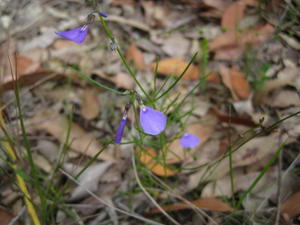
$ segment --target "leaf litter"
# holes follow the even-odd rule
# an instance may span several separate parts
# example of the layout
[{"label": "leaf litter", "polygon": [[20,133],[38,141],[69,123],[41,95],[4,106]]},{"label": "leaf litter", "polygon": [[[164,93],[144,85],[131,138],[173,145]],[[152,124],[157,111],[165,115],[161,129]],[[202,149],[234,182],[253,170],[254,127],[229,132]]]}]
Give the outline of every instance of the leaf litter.
[{"label": "leaf litter", "polygon": [[[179,103],[202,76],[201,72],[210,73],[206,84],[200,87],[181,110],[189,110],[188,106],[192,105],[194,110],[185,123],[184,131],[192,133],[200,139],[200,145],[192,149],[184,149],[179,142],[179,137],[174,136],[174,131],[182,128],[176,127],[166,131],[166,136],[173,140],[166,148],[161,148],[145,139],[146,144],[142,149],[133,145],[109,145],[78,178],[80,186],[72,188],[65,199],[76,204],[86,204],[93,207],[73,207],[79,218],[86,222],[85,216],[101,211],[105,217],[92,218],[90,224],[102,223],[107,216],[115,224],[135,224],[130,218],[117,216],[114,210],[108,211],[87,193],[87,189],[109,201],[113,205],[131,208],[140,213],[147,213],[155,218],[160,211],[152,206],[136,186],[130,163],[131,153],[134,148],[141,167],[148,172],[138,171],[146,190],[156,190],[150,193],[165,211],[174,211],[183,216],[183,210],[197,207],[206,211],[212,219],[219,219],[215,211],[230,213],[234,206],[230,201],[236,195],[246,192],[273,156],[280,145],[285,141],[283,156],[290,155],[295,159],[299,155],[286,146],[297,143],[300,133],[299,116],[292,117],[270,131],[268,125],[299,111],[299,70],[297,38],[279,29],[269,20],[263,20],[256,11],[265,9],[254,0],[221,1],[217,0],[190,1],[173,2],[145,1],[139,3],[132,1],[110,1],[102,3],[110,15],[107,20],[117,37],[121,48],[126,50],[126,58],[148,91],[152,89],[153,73],[157,69],[156,85],[161,87],[169,76],[179,77],[186,68],[192,55],[200,49],[200,42],[206,38],[208,42],[208,68],[200,68],[204,64],[198,56],[188,69],[179,83],[171,92],[165,102],[166,105],[178,97]],[[1,91],[4,102],[13,102],[10,92],[14,87],[7,59],[7,49],[17,69],[19,82],[33,96],[31,102],[21,94],[22,107],[31,113],[25,114],[31,141],[36,151],[33,159],[44,174],[50,175],[62,149],[67,147],[68,154],[62,165],[71,173],[83,168],[85,162],[97,154],[106,144],[98,140],[113,140],[114,131],[118,125],[115,121],[127,100],[121,96],[102,95],[104,89],[95,89],[69,70],[70,65],[75,65],[90,78],[104,83],[117,90],[137,90],[137,85],[122,66],[114,52],[109,52],[107,43],[99,26],[91,26],[85,45],[79,46],[56,37],[53,31],[69,29],[83,21],[87,11],[84,5],[78,2],[62,3],[48,7],[50,3],[34,3],[38,15],[47,8],[47,22],[36,23],[36,18],[26,17],[27,25],[23,28],[18,24],[13,24],[10,43],[1,41]],[[264,175],[243,204],[245,210],[254,212],[257,206],[271,207],[267,201],[279,188],[277,183],[281,173],[289,172],[285,159],[279,174],[276,161]],[[292,194],[279,203],[280,215],[285,222],[290,223],[299,214],[298,203],[299,188],[286,187],[285,192]],[[271,65],[266,73],[260,89],[255,89],[254,80],[262,74],[256,63],[249,66],[255,77],[245,68],[244,61],[250,52],[258,61]],[[171,197],[164,199],[157,193],[163,186],[157,186],[156,180],[162,181],[171,187],[176,193],[189,200],[192,205],[176,201]],[[20,208],[16,190],[11,188],[6,207]],[[133,127],[135,119],[131,114],[124,140],[130,140],[135,134]],[[237,147],[252,135],[258,135],[232,153],[231,166],[228,157],[229,150]],[[11,125],[15,127],[16,119],[10,105],[5,109],[11,117]],[[68,104],[72,105],[72,119],[57,111],[65,111]],[[275,29],[283,42],[273,43]],[[69,143],[65,146],[68,128],[70,126]],[[53,73],[57,79],[45,79]],[[168,115],[177,107],[168,107]],[[12,14],[6,14],[8,21],[12,21]],[[27,12],[31,8],[27,8],[15,14]],[[230,173],[233,174],[234,194]],[[64,224],[68,221],[66,216],[60,224]],[[69,89],[70,97],[63,91]],[[130,199],[137,199],[131,206]],[[30,7],[35,1],[27,1]],[[0,40],[6,39],[1,33]],[[183,219],[181,224],[189,224]],[[273,51],[281,54],[269,54]]]}]

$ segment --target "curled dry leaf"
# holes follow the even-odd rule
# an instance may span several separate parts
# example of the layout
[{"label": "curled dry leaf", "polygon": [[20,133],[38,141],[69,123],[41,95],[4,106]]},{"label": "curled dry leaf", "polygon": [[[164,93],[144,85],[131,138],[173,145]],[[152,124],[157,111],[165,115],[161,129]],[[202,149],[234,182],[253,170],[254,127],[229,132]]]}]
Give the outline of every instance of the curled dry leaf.
[{"label": "curled dry leaf", "polygon": [[85,88],[82,95],[81,114],[86,120],[91,120],[95,118],[96,118],[100,111],[100,103],[98,97],[98,95],[96,89],[89,87],[87,88]]},{"label": "curled dry leaf", "polygon": [[200,145],[194,148],[187,150],[182,147],[179,142],[179,139],[174,140],[168,147],[168,151],[166,153],[166,162],[169,163],[174,163],[181,162],[187,159],[190,159],[194,153],[194,152],[199,150],[202,146],[211,136],[215,128],[216,122],[216,117],[207,116],[202,119],[203,122],[194,122],[187,126],[186,128],[186,132],[190,133],[196,136],[200,139]]},{"label": "curled dry leaf", "polygon": [[162,162],[159,162],[157,158],[158,158],[157,154],[154,149],[150,148],[146,148],[144,149],[139,149],[140,157],[141,158],[139,158],[142,163],[155,174],[159,176],[172,176],[178,173],[178,171],[174,169],[171,168],[167,165]]},{"label": "curled dry leaf", "polygon": [[[223,212],[228,212],[232,210],[230,206],[220,199],[214,198],[200,198],[200,199],[192,201],[189,204],[185,202],[181,202],[168,205],[161,207],[166,211],[175,211],[187,209],[191,209],[195,207],[208,210],[210,211]],[[154,214],[162,212],[159,209],[155,208],[145,213],[146,214]]]},{"label": "curled dry leaf", "polygon": [[[32,122],[34,128],[46,131],[58,139],[63,144],[66,140],[66,136],[69,122],[67,118],[59,114],[55,115],[50,111],[45,111],[33,117]],[[80,152],[80,153],[88,156],[93,157],[100,151],[102,147],[100,143],[91,135],[85,131],[77,124],[71,122],[70,126],[71,130],[70,131],[69,140],[70,148],[75,151]],[[115,161],[114,157],[105,151],[103,151],[97,158],[109,161]]]},{"label": "curled dry leaf", "polygon": [[219,69],[220,70],[220,74],[222,78],[224,84],[228,87],[232,94],[235,100],[247,99],[250,94],[250,89],[249,84],[244,75],[238,70],[234,68],[229,68],[225,66],[221,65]]},{"label": "curled dry leaf", "polygon": [[145,71],[146,69],[146,65],[144,59],[143,53],[140,51],[136,45],[137,44],[132,43],[128,48],[126,52],[126,59],[129,61],[133,61],[133,62],[137,69]]},{"label": "curled dry leaf", "polygon": [[296,192],[298,193],[293,194],[289,199],[282,204],[281,209],[281,214],[287,222],[288,222],[294,218],[296,216],[300,215],[300,192]]}]

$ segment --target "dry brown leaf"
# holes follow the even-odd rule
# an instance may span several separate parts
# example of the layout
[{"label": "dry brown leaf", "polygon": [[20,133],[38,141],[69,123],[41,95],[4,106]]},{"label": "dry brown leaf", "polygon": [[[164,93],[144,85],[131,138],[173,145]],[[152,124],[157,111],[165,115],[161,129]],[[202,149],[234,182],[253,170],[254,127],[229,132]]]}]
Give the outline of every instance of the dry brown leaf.
[{"label": "dry brown leaf", "polygon": [[[14,217],[13,215],[9,213],[5,210],[1,208],[0,209],[0,225],[4,225],[9,224]],[[19,223],[17,222],[15,222],[14,225],[19,225]]]},{"label": "dry brown leaf", "polygon": [[244,48],[237,45],[233,45],[233,46],[226,47],[218,49],[215,54],[214,57],[215,60],[226,60],[230,61],[232,60],[236,60],[243,54]]},{"label": "dry brown leaf", "polygon": [[[12,53],[10,56],[11,65],[9,62],[8,58],[4,58],[2,66],[3,66],[3,70],[1,72],[0,82],[0,93],[7,90],[12,89],[15,87],[15,79],[17,73],[17,78],[20,86],[24,86],[33,84],[39,80],[51,75],[52,73],[48,71],[42,70],[40,62],[31,60],[27,57],[20,55],[16,55],[15,57]],[[0,49],[0,53],[2,50],[4,49]],[[11,66],[12,64],[12,68],[10,68]]]},{"label": "dry brown leaf", "polygon": [[212,134],[214,130],[216,122],[216,118],[208,116],[204,118],[203,117],[203,122],[199,123],[199,122],[195,123],[195,122],[190,125],[186,127],[186,132],[190,133],[196,136],[201,140],[200,145],[188,151],[181,146],[179,142],[179,139],[174,140],[168,147],[168,151],[166,153],[166,162],[169,163],[175,163],[183,161],[187,159],[190,159],[195,151],[199,150],[203,144],[207,141]]},{"label": "dry brown leaf", "polygon": [[[274,155],[278,147],[278,133],[273,134],[265,137],[257,137],[251,140],[245,144],[232,154],[232,168],[242,167],[254,164],[262,160],[267,157]],[[229,165],[229,159],[225,158],[209,171],[207,171],[207,167],[199,170],[195,173],[190,175],[187,182],[184,187],[178,190],[184,193],[188,191],[192,190],[198,186],[200,182],[211,180],[218,180],[226,175],[229,171],[230,166]],[[215,188],[211,187],[214,191],[207,191],[210,193],[215,193]],[[213,195],[204,195],[207,197]],[[244,170],[241,171],[244,173]]]},{"label": "dry brown leaf", "polygon": [[232,30],[224,33],[222,33],[217,36],[212,40],[209,43],[209,49],[213,51],[214,51],[221,48],[228,47],[236,46],[238,44],[238,40],[240,37],[242,35],[237,32]]},{"label": "dry brown leaf", "polygon": [[96,118],[100,111],[100,103],[98,97],[98,95],[96,89],[89,87],[84,89],[82,97],[81,111],[81,115],[87,120],[91,120],[95,118]]},{"label": "dry brown leaf", "polygon": [[236,31],[232,30],[228,31],[217,36],[216,38],[209,42],[209,48],[213,51],[215,51],[222,48],[229,47],[238,46],[243,49],[244,49],[245,45],[250,44],[257,45],[268,39],[273,32],[274,32],[274,28],[273,26],[269,24],[265,24],[264,26],[259,26],[244,33],[240,33]]},{"label": "dry brown leaf", "polygon": [[[167,76],[172,75],[177,77],[181,75],[188,65],[188,62],[180,58],[174,58],[167,58],[160,61],[159,61],[157,69],[157,73],[160,74],[165,75]],[[196,65],[191,64],[188,69],[185,73],[182,78],[184,80],[195,80],[199,79],[199,69]],[[220,81],[219,77],[216,73],[209,71],[206,72],[210,74],[207,78],[207,81],[215,82],[219,82]],[[156,62],[150,65],[153,71],[155,71],[157,64]]]},{"label": "dry brown leaf", "polygon": [[298,193],[293,194],[289,199],[282,204],[281,209],[281,214],[284,218],[285,220],[289,221],[295,217],[296,216],[300,215],[300,192],[296,192]]},{"label": "dry brown leaf", "polygon": [[129,61],[133,61],[133,62],[137,69],[145,71],[146,69],[146,65],[144,59],[143,53],[140,51],[136,45],[137,44],[132,43],[128,48],[126,52],[126,59]]},{"label": "dry brown leaf", "polygon": [[54,50],[55,49],[58,49],[67,47],[76,46],[76,43],[73,42],[68,40],[59,39],[55,41],[53,45]]},{"label": "dry brown leaf", "polygon": [[[45,111],[35,116],[32,120],[32,123],[36,129],[44,130],[52,135],[58,139],[63,144],[66,140],[67,129],[69,122],[67,118],[61,115],[53,115],[53,112],[49,111]],[[78,125],[74,123],[71,123],[71,129],[69,137],[70,148],[73,150],[90,157],[94,157],[102,148],[101,144],[91,135],[85,131]],[[109,161],[115,161],[114,157],[104,150],[97,158]]]},{"label": "dry brown leaf", "polygon": [[[269,155],[274,155],[278,147],[278,133],[274,133],[270,135],[263,137],[257,137],[253,139],[246,143],[242,146],[236,151],[232,155],[232,166],[233,168],[245,166],[258,162],[264,158]],[[210,177],[212,179],[217,179],[222,177],[229,172],[229,161],[225,159],[221,161],[211,174]]]},{"label": "dry brown leaf", "polygon": [[219,71],[220,69],[220,74],[222,78],[223,82],[228,88],[231,92],[235,100],[247,99],[250,94],[250,89],[249,84],[245,77],[241,72],[234,68],[229,68],[225,66],[221,65]]},{"label": "dry brown leaf", "polygon": [[[226,196],[231,197],[232,195],[231,181],[230,175],[226,176],[216,180],[215,182],[212,182],[206,185],[202,191],[202,197],[207,197]],[[256,172],[244,173],[243,169],[233,170],[234,176],[234,181],[233,179],[235,190],[236,192],[241,191],[246,191],[253,182],[259,176],[260,172]],[[276,179],[276,169],[272,169],[268,172],[267,172],[253,190],[253,194],[254,193],[262,189],[262,188],[266,188],[270,183],[274,183]]]},{"label": "dry brown leaf", "polygon": [[204,6],[216,9],[221,12],[223,12],[228,6],[229,4],[230,6],[231,1],[225,0],[203,0],[203,2]]},{"label": "dry brown leaf", "polygon": [[103,72],[103,71],[99,69],[92,71],[92,74],[96,75],[103,79],[107,80],[115,84],[117,86],[115,87],[122,88],[127,90],[131,90],[134,89],[135,85],[135,83],[133,79],[130,75],[126,73],[120,72],[114,75],[111,75],[111,76],[104,73]]},{"label": "dry brown leaf", "polygon": [[278,90],[270,95],[266,95],[261,99],[261,103],[263,103],[269,106],[276,107],[281,107],[283,108],[291,106],[300,106],[300,97],[297,91],[289,90]]},{"label": "dry brown leaf", "polygon": [[174,169],[167,167],[169,166],[165,164],[157,161],[157,155],[155,151],[151,148],[145,148],[144,150],[140,150],[140,161],[149,169],[154,173],[157,175],[162,176],[172,176],[178,173],[178,171]]},{"label": "dry brown leaf", "polygon": [[[161,60],[158,64],[157,73],[164,75],[169,75],[180,76],[185,69],[188,65],[188,62],[180,58],[168,58]],[[182,79],[187,80],[197,80],[199,77],[199,70],[195,65],[191,64],[186,72],[182,78]],[[156,63],[152,63],[151,67],[154,71],[156,67]]]},{"label": "dry brown leaf", "polygon": [[221,26],[227,29],[236,29],[237,26],[239,21],[244,17],[244,12],[246,5],[243,1],[237,1],[235,2],[234,2],[226,8],[226,9],[222,17],[221,24]]},{"label": "dry brown leaf", "polygon": [[[232,208],[227,204],[223,201],[219,199],[215,198],[203,198],[190,202],[192,204],[188,204],[184,202],[181,202],[168,205],[161,207],[166,211],[176,211],[186,209],[192,209],[193,207],[194,206],[199,208],[208,210],[212,211],[221,212],[228,212],[232,210]],[[147,214],[154,214],[162,212],[157,208],[155,208],[147,212],[145,213]]]}]

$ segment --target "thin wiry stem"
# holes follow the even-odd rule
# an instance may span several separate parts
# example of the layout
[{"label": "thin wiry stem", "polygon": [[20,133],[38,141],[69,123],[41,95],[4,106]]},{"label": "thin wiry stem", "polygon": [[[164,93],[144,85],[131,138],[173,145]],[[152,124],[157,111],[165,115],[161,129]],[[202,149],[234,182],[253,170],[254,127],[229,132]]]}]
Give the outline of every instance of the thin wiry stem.
[{"label": "thin wiry stem", "polygon": [[152,225],[163,225],[163,224],[150,220],[135,213],[131,213],[121,209],[114,206],[113,206],[102,199],[98,197],[98,196],[88,189],[80,184],[75,178],[64,170],[62,169],[60,169],[61,173],[62,173],[69,179],[79,186],[91,196],[104,205],[108,207],[112,208],[118,212],[122,213],[126,215],[137,219]]},{"label": "thin wiry stem", "polygon": [[134,154],[132,151],[132,162],[134,174],[138,184],[141,189],[149,199],[163,214],[171,221],[175,224],[178,225],[180,225],[180,223],[179,223],[175,220],[163,209],[162,208],[152,197],[143,186],[141,182],[137,173],[136,163],[135,162]]}]

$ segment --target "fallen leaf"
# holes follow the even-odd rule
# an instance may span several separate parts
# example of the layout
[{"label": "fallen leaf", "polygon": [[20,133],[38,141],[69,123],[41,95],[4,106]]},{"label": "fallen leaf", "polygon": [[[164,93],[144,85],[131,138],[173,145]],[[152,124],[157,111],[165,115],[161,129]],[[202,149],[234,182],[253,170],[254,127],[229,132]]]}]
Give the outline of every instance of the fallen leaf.
[{"label": "fallen leaf", "polygon": [[[169,58],[159,61],[157,69],[157,73],[164,75],[173,75],[177,77],[180,76],[185,69],[188,65],[188,62],[180,58]],[[192,64],[190,66],[182,78],[182,79],[187,80],[195,80],[199,79],[199,68]],[[151,67],[154,71],[157,63],[152,63]]]},{"label": "fallen leaf", "polygon": [[203,6],[210,8],[211,8],[215,9],[223,14],[224,10],[230,5],[231,1],[225,0],[203,0]]},{"label": "fallen leaf", "polygon": [[[189,202],[192,204],[188,204],[184,202],[181,202],[168,205],[161,207],[166,211],[175,211],[187,209],[191,209],[194,207],[192,206],[197,207],[203,209],[211,211],[222,212],[228,212],[232,210],[230,206],[220,199],[214,198],[200,198],[200,199],[193,201]],[[149,215],[158,213],[162,213],[161,212],[158,208],[154,208],[147,212],[145,214]]]},{"label": "fallen leaf", "polygon": [[[1,208],[0,209],[0,224],[3,225],[9,224],[14,217],[13,215],[9,213],[5,210]],[[19,225],[19,223],[17,222],[15,222],[14,225]]]},{"label": "fallen leaf", "polygon": [[[53,73],[49,71],[45,71],[41,66],[41,61],[35,61],[23,55],[18,55],[20,54],[15,55],[12,50],[6,51],[7,46],[3,45],[0,49],[0,57],[1,69],[0,76],[1,74],[0,81],[0,93],[15,88],[15,81],[16,75],[20,86],[24,86],[31,85],[35,83],[39,80],[49,77],[53,78],[57,78],[58,76],[54,77]],[[13,45],[8,47],[14,49]]]},{"label": "fallen leaf", "polygon": [[209,47],[211,51],[216,51],[219,49],[227,47],[227,48],[232,47],[238,47],[244,49],[246,45],[250,44],[255,45],[257,45],[267,40],[274,31],[274,27],[273,26],[269,24],[265,24],[264,26],[258,26],[243,33],[233,30],[228,31],[219,35],[215,38],[209,42]]},{"label": "fallen leaf", "polygon": [[242,57],[243,51],[244,53],[244,48],[237,45],[233,45],[233,46],[224,47],[219,49],[215,52],[214,59],[217,60],[229,60],[227,61],[237,60],[241,55]]},{"label": "fallen leaf", "polygon": [[300,106],[300,97],[297,91],[289,90],[284,90],[280,89],[275,91],[272,94],[264,96],[261,100],[260,102],[269,106],[275,107],[279,107],[283,108],[293,106]]},{"label": "fallen leaf", "polygon": [[95,118],[96,118],[100,111],[100,103],[98,97],[98,95],[96,89],[89,87],[84,89],[82,97],[81,111],[81,115],[87,120],[91,120]]},{"label": "fallen leaf", "polygon": [[234,68],[229,68],[223,65],[219,67],[219,69],[223,82],[231,92],[235,100],[247,99],[250,94],[250,89],[249,84],[245,77],[241,72]]},{"label": "fallen leaf", "polygon": [[140,156],[139,158],[142,163],[155,174],[159,176],[172,176],[178,173],[178,171],[169,167],[167,164],[160,162],[158,162],[158,157],[156,151],[151,148],[146,148],[142,150],[141,149],[139,150]]},{"label": "fallen leaf", "polygon": [[[224,177],[210,183],[206,185],[202,191],[202,197],[208,197],[225,196],[230,197],[232,196],[231,181],[230,175],[228,175]],[[259,176],[260,172],[256,172],[246,173],[243,170],[243,169],[233,170],[234,176],[234,180],[233,178],[234,185],[234,189],[236,192],[241,191],[246,191],[258,176]],[[252,192],[252,193],[256,193],[264,188],[266,188],[271,184],[275,183],[276,179],[276,171],[273,167],[273,169],[271,169],[264,175],[260,181],[255,187]]]},{"label": "fallen leaf", "polygon": [[161,48],[164,52],[170,56],[175,57],[184,57],[188,51],[190,42],[180,34],[171,34],[173,35],[169,35],[166,39],[165,37],[163,44]]},{"label": "fallen leaf", "polygon": [[[243,145],[237,150],[232,154],[232,166],[233,168],[245,166],[256,163],[264,158],[269,155],[274,155],[278,147],[278,140],[279,136],[278,131],[268,136],[261,137],[257,137],[249,141]],[[229,172],[229,160],[223,159],[213,170],[210,175],[210,179],[217,179],[222,177]]]},{"label": "fallen leaf", "polygon": [[74,46],[76,46],[76,43],[73,42],[68,40],[59,39],[55,41],[53,45],[53,47],[54,49],[67,48]]},{"label": "fallen leaf", "polygon": [[[78,181],[80,185],[78,185],[72,193],[70,199],[72,201],[77,200],[84,197],[88,195],[86,191],[87,189],[92,192],[98,191],[98,187],[99,181],[101,177],[107,170],[112,164],[111,162],[103,162],[101,163],[96,163],[91,165],[78,177]],[[76,165],[71,164],[67,164],[63,167],[69,172],[73,172],[74,175],[74,176],[78,174],[83,168],[84,167],[79,167]]]},{"label": "fallen leaf", "polygon": [[167,5],[157,4],[155,2],[149,1],[142,1],[141,4],[145,12],[145,19],[146,21],[151,27],[160,28],[166,27],[169,22],[170,24],[170,14],[168,8],[164,7]]},{"label": "fallen leaf", "polygon": [[282,204],[281,209],[281,214],[287,222],[291,220],[295,217],[299,215],[300,215],[300,192],[296,192],[298,193],[293,194],[289,199]]},{"label": "fallen leaf", "polygon": [[212,40],[209,43],[209,49],[212,51],[214,51],[218,49],[226,47],[230,47],[238,45],[238,41],[241,35],[241,34],[235,31],[231,30],[224,33],[222,33],[217,36]]},{"label": "fallen leaf", "polygon": [[221,21],[221,26],[227,29],[236,29],[239,21],[244,17],[244,11],[246,7],[246,4],[242,1],[236,1],[231,4],[226,8]]},{"label": "fallen leaf", "polygon": [[196,136],[200,139],[200,144],[196,147],[192,149],[187,150],[180,145],[179,141],[180,139],[175,140],[168,146],[168,150],[165,154],[167,164],[168,163],[174,163],[181,162],[183,161],[191,158],[195,151],[199,150],[202,146],[211,136],[215,128],[216,123],[216,119],[213,117],[207,116],[202,118],[203,123],[198,121],[196,122],[191,122],[186,128],[186,132],[190,133]]},{"label": "fallen leaf", "polygon": [[103,72],[102,70],[98,69],[96,70],[95,70],[91,73],[101,78],[109,81],[116,85],[116,87],[121,88],[128,90],[130,90],[134,89],[135,85],[135,83],[133,79],[130,75],[126,73],[120,72],[114,75],[111,75],[111,76],[104,73]]},{"label": "fallen leaf", "polygon": [[137,69],[145,71],[146,69],[146,65],[144,59],[143,53],[140,51],[136,45],[137,44],[132,43],[128,48],[126,52],[126,59],[129,61],[133,61],[133,62]]},{"label": "fallen leaf", "polygon": [[[278,132],[268,136],[262,137],[257,137],[251,140],[242,146],[236,151],[232,155],[232,168],[242,167],[254,164],[260,161],[269,155],[273,156],[278,147]],[[230,165],[229,167],[229,162],[228,158],[225,158],[212,168],[211,171],[207,171],[207,167],[201,169],[194,173],[189,176],[188,180],[182,190],[182,188],[178,191],[185,193],[188,191],[192,190],[198,186],[200,182],[205,182],[211,180],[218,180],[226,176],[229,171]],[[206,198],[210,195],[205,195]],[[216,158],[212,159],[216,161]],[[206,161],[202,162],[206,164]],[[214,192],[208,192],[211,193],[216,193]]]},{"label": "fallen leaf", "polygon": [[[67,130],[69,122],[67,118],[61,115],[57,114],[53,114],[53,112],[49,110],[36,115],[31,121],[33,125],[36,129],[44,130],[52,135],[58,139],[61,143],[65,143],[66,139]],[[85,131],[77,124],[71,122],[71,128],[69,136],[69,140],[70,148],[75,151],[79,152],[90,157],[94,157],[101,149],[102,147],[100,143],[96,141],[95,137],[94,137]],[[109,161],[116,161],[107,151],[103,151],[97,158]]]}]

